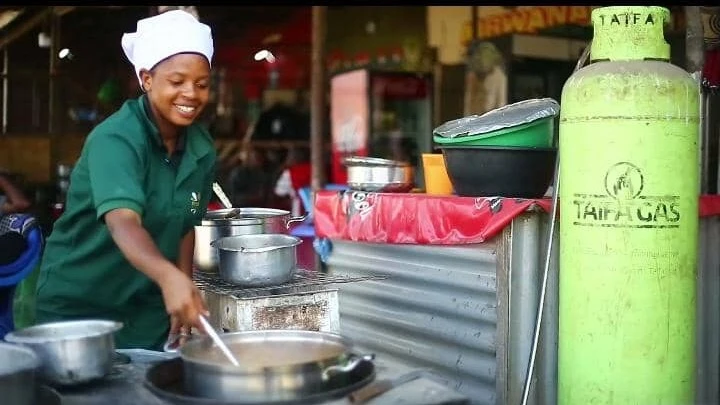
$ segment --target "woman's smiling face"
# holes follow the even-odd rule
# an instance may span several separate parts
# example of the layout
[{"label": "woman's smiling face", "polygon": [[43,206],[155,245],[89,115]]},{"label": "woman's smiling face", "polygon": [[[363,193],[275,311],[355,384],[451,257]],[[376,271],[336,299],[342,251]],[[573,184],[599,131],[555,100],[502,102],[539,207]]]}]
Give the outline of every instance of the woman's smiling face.
[{"label": "woman's smiling face", "polygon": [[170,57],[160,62],[149,71],[143,69],[140,73],[143,87],[146,92],[152,110],[160,128],[164,127],[168,124],[177,127],[184,127],[193,123],[207,105],[209,97],[210,65],[204,56],[193,53],[182,53]]}]

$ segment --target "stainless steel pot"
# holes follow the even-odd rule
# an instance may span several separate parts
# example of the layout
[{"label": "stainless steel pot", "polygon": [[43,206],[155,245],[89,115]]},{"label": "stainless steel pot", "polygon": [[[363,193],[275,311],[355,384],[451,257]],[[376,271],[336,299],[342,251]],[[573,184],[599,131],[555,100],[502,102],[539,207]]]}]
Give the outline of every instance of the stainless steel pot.
[{"label": "stainless steel pot", "polygon": [[347,168],[347,182],[350,187],[355,190],[374,192],[405,192],[411,190],[414,185],[414,173],[413,168],[409,163],[377,158],[356,156],[344,158],[344,164]]},{"label": "stainless steel pot", "polygon": [[36,405],[36,373],[39,368],[41,363],[39,358],[34,351],[29,348],[19,345],[0,342],[0,403],[18,405]]},{"label": "stainless steel pot", "polygon": [[293,217],[289,211],[265,208],[231,208],[209,211],[200,225],[195,227],[194,265],[199,271],[214,272],[218,271],[218,253],[216,248],[212,247],[210,243],[223,237],[253,234],[287,234],[290,224],[303,221],[307,216]]},{"label": "stainless steel pot", "polygon": [[303,242],[298,237],[282,234],[255,234],[224,237],[210,243],[218,250],[219,266],[219,274],[222,279],[230,283],[241,286],[256,287],[278,285],[290,281],[297,267],[297,260],[296,247]]},{"label": "stainless steel pot", "polygon": [[53,384],[66,385],[72,385],[79,384],[102,378],[110,372],[115,349],[114,338],[114,333],[122,328],[122,324],[114,321],[96,320],[80,320],[76,321],[64,321],[37,325],[11,332],[4,339],[10,342],[23,344],[31,348],[38,356],[42,362],[41,371],[42,378]]},{"label": "stainless steel pot", "polygon": [[228,401],[242,397],[244,402],[262,403],[266,401],[295,400],[326,391],[331,384],[331,380],[342,377],[363,361],[371,361],[375,356],[358,356],[351,353],[352,341],[337,334],[310,331],[280,330],[266,330],[229,333],[220,336],[240,363],[239,367],[232,365],[208,337],[197,338],[188,342],[179,349],[184,371],[184,387],[191,395]]}]

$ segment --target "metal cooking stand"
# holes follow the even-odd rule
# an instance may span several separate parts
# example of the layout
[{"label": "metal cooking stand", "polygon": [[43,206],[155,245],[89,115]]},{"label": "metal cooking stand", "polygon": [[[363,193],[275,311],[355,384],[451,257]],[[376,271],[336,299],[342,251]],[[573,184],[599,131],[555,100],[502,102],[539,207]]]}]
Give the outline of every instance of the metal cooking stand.
[{"label": "metal cooking stand", "polygon": [[217,328],[225,332],[270,329],[302,329],[336,333],[340,333],[338,289],[334,287],[340,284],[387,279],[387,275],[378,275],[359,277],[336,275],[331,276],[313,271],[299,269],[291,281],[277,286],[250,288],[243,288],[225,281],[217,273],[195,272],[194,281],[205,297],[210,313],[210,322]]}]

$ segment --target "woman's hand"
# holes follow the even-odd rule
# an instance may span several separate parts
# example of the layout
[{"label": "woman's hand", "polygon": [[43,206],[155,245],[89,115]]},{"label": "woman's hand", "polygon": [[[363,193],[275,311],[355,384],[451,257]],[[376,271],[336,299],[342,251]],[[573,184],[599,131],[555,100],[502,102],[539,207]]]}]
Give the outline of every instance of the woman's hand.
[{"label": "woman's hand", "polygon": [[170,315],[171,323],[170,334],[176,334],[181,332],[181,327],[187,327],[187,333],[192,326],[202,331],[203,329],[199,319],[200,315],[208,316],[209,314],[198,289],[189,277],[178,269],[175,269],[166,271],[159,285],[161,289],[167,313]]},{"label": "woman's hand", "polygon": [[148,233],[143,227],[139,214],[129,209],[119,208],[110,211],[103,216],[113,239],[124,255],[132,265],[152,279],[161,289],[167,313],[173,318],[177,318],[176,323],[196,327],[203,331],[199,318],[199,314],[207,314],[207,310],[199,291],[189,276],[163,256]]}]

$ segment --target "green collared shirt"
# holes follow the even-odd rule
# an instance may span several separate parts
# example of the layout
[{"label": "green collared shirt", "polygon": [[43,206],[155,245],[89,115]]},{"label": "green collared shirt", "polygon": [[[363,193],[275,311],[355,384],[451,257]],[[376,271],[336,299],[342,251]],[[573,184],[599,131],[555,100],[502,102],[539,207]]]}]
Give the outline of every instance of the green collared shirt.
[{"label": "green collared shirt", "polygon": [[128,100],[119,110],[97,126],[89,135],[71,176],[65,212],[56,222],[46,244],[37,291],[38,321],[95,317],[122,321],[126,326],[115,336],[119,347],[154,347],[167,331],[168,323],[159,287],[129,263],[112,239],[102,217],[116,208],[132,209],[141,216],[143,225],[163,255],[172,262],[177,262],[181,240],[204,216],[212,191],[216,154],[212,139],[206,130],[196,123],[188,127],[179,145],[182,152],[175,157],[169,155],[149,112],[147,97],[143,95],[136,99]]}]

